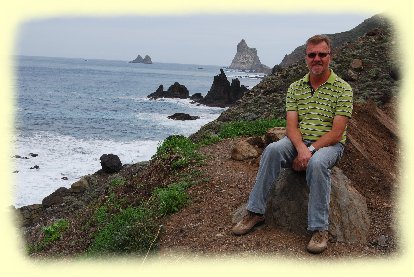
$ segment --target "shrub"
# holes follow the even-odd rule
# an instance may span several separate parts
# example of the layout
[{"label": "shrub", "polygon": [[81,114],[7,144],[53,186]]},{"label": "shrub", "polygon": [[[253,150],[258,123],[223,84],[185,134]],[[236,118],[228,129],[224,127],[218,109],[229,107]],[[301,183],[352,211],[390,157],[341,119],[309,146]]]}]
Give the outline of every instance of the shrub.
[{"label": "shrub", "polygon": [[186,189],[190,185],[186,182],[180,182],[178,183],[174,183],[165,188],[156,188],[153,193],[157,201],[158,211],[161,216],[168,215],[178,211],[188,202],[189,198]]}]

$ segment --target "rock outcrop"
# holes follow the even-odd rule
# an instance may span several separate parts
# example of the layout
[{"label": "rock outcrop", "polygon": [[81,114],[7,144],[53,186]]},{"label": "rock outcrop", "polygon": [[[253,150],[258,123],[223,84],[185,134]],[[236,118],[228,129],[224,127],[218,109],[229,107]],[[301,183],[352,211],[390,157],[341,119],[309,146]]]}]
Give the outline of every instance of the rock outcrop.
[{"label": "rock outcrop", "polygon": [[169,87],[167,91],[164,91],[163,85],[160,85],[157,90],[153,93],[149,94],[147,97],[152,99],[165,98],[177,98],[184,99],[189,98],[189,92],[187,88],[183,85],[182,85],[177,82],[174,83],[174,84]]},{"label": "rock outcrop", "polygon": [[209,106],[225,107],[234,104],[238,100],[242,98],[242,97],[248,89],[244,85],[240,85],[240,81],[237,79],[233,79],[231,83],[228,80],[223,70],[224,69],[220,69],[220,74],[215,76],[214,75],[214,80],[212,86],[207,94],[204,99],[197,101],[200,103]]},{"label": "rock outcrop", "polygon": [[137,58],[129,62],[130,63],[137,63],[152,64],[152,60],[151,60],[150,56],[146,55],[143,59],[141,55],[138,55]]},{"label": "rock outcrop", "polygon": [[231,65],[228,67],[231,69],[241,70],[246,71],[266,73],[270,73],[270,68],[262,64],[257,54],[257,49],[249,47],[243,38],[237,45],[237,51],[235,56],[232,61]]}]

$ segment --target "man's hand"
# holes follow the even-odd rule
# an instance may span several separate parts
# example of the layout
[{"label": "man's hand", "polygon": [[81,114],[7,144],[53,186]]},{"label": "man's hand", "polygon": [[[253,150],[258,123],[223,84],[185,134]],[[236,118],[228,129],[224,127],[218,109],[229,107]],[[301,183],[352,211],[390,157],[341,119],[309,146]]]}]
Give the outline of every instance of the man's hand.
[{"label": "man's hand", "polygon": [[312,154],[306,146],[307,145],[303,144],[298,152],[298,156],[293,160],[292,166],[293,170],[298,171],[302,171],[306,170],[307,166],[309,161],[312,156]]}]

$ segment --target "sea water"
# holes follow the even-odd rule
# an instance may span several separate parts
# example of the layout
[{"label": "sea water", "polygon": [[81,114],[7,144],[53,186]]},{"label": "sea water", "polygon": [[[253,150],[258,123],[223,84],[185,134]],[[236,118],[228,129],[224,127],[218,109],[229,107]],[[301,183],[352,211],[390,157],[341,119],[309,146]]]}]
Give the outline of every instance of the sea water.
[{"label": "sea water", "polygon": [[[134,64],[123,61],[95,60],[40,57],[15,56],[15,85],[14,90],[16,99],[13,146],[14,156],[10,158],[14,167],[13,206],[18,207],[38,203],[45,197],[60,187],[68,187],[85,175],[94,173],[101,168],[99,158],[104,154],[117,154],[124,165],[149,160],[155,153],[158,145],[169,135],[178,134],[188,136],[195,132],[202,126],[218,117],[225,109],[197,105],[186,99],[165,99],[151,100],[146,97],[161,85],[167,90],[175,81],[186,86],[190,94],[199,93],[205,96],[212,85],[213,77],[220,73],[220,66],[157,63],[151,64]],[[242,73],[235,71],[225,71],[229,81],[237,76],[243,85],[251,88],[260,81],[257,74]],[[175,121],[166,117],[178,112],[183,112],[201,118],[193,121]]]}]

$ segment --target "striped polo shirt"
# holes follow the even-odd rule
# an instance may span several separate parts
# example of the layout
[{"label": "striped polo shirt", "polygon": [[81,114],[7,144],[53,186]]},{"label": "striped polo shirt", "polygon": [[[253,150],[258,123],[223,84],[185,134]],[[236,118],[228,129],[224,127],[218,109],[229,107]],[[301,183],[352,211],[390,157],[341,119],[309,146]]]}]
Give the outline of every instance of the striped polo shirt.
[{"label": "striped polo shirt", "polygon": [[[314,92],[309,81],[309,73],[301,79],[291,84],[287,91],[286,102],[286,111],[297,111],[299,116],[299,128],[303,139],[314,141],[318,139],[323,135],[332,129],[333,120],[336,115],[342,115],[351,118],[353,106],[353,94],[351,86],[339,77],[331,70],[331,74],[327,81]],[[342,136],[341,143],[345,143],[346,139],[346,130]]]}]

